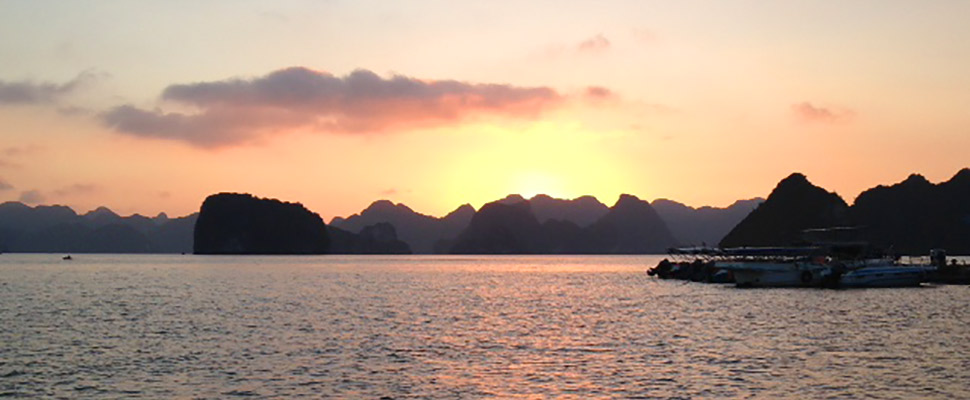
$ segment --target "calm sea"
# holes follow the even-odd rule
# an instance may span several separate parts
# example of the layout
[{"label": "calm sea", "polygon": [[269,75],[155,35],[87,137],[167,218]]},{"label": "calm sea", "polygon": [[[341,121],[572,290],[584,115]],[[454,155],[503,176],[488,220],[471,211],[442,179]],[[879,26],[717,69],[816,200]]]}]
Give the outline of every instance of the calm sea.
[{"label": "calm sea", "polygon": [[131,398],[442,398],[812,398],[970,398],[970,289],[966,286],[925,286],[920,288],[856,290],[781,289],[742,290],[727,286],[654,280],[643,272],[660,260],[658,256],[482,257],[415,256],[233,257],[116,255],[75,255],[74,261],[61,261],[59,255],[4,255],[0,255],[0,397]]}]

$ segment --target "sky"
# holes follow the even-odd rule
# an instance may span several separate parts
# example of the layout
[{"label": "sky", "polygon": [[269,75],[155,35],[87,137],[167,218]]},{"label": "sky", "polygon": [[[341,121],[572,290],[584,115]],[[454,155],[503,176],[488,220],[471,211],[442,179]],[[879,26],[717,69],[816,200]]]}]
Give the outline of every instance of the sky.
[{"label": "sky", "polygon": [[727,206],[736,200],[766,196],[781,179],[796,171],[850,202],[865,188],[898,182],[915,172],[939,183],[970,163],[970,23],[970,2],[961,0],[739,1],[341,1],[0,1],[0,201],[69,205],[81,213],[104,205],[119,213],[183,215],[197,211],[207,194],[241,192],[302,203],[328,220],[358,212],[378,198],[403,203],[420,213],[441,216],[467,202],[476,207],[512,193],[572,198],[591,194],[610,206],[624,192],[646,200],[668,198],[693,206]]}]

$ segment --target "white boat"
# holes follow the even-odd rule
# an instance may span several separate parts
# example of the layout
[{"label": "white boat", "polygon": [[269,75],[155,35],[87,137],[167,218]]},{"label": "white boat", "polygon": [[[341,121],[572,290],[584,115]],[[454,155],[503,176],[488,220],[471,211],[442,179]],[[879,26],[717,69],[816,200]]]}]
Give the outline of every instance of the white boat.
[{"label": "white boat", "polygon": [[891,287],[919,285],[925,278],[925,271],[918,267],[897,265],[894,259],[886,257],[851,258],[863,253],[854,246],[841,247],[841,252],[833,252],[832,246],[825,247],[806,247],[742,248],[723,250],[728,257],[716,263],[716,267],[731,272],[738,287]]},{"label": "white boat", "polygon": [[737,287],[807,287],[820,286],[823,282],[829,267],[825,265],[806,261],[784,262],[758,261],[727,261],[715,263],[716,267],[732,272]]},{"label": "white boat", "polygon": [[821,286],[829,268],[825,263],[825,258],[819,256],[821,249],[816,247],[792,247],[782,248],[775,247],[771,248],[744,248],[724,249],[725,258],[715,262],[715,267],[732,272],[737,287],[800,287]]},{"label": "white boat", "polygon": [[927,269],[921,266],[909,265],[884,265],[882,266],[871,266],[850,270],[841,275],[838,281],[840,287],[851,288],[866,288],[871,287],[875,288],[896,287],[912,287],[919,286],[927,277]]},{"label": "white boat", "polygon": [[[816,287],[839,288],[892,287],[917,286],[924,282],[932,268],[911,264],[900,264],[896,258],[870,249],[863,243],[830,243],[823,246],[784,247],[750,247],[719,249],[678,249],[670,254],[687,254],[701,256],[705,263],[712,263],[710,271],[723,271],[728,278],[732,278],[738,287]],[[667,275],[678,276],[677,267],[694,266],[694,263],[668,263],[670,271]],[[663,272],[658,266],[654,274]],[[706,281],[715,281],[710,278]]]}]

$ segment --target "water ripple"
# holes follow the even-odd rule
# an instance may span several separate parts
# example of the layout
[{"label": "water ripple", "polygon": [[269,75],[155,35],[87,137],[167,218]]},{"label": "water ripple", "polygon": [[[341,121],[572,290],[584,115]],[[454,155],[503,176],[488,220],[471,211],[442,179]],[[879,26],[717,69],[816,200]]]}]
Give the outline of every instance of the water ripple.
[{"label": "water ripple", "polygon": [[45,255],[3,255],[0,259],[0,341],[0,397],[193,398],[333,397],[338,398],[621,398],[644,399],[707,398],[970,398],[970,309],[970,290],[961,286],[874,290],[737,290],[724,286],[648,280],[643,271],[658,260],[652,257],[278,257],[80,256],[68,266]]}]

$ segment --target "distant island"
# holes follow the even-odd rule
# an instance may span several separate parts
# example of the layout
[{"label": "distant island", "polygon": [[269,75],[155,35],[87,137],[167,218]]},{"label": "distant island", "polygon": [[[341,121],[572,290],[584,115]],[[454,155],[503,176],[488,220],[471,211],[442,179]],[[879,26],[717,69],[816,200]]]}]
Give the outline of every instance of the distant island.
[{"label": "distant island", "polygon": [[851,207],[837,195],[811,184],[804,175],[795,173],[781,181],[764,202],[729,232],[720,243],[721,247],[790,245],[802,241],[802,231],[813,228],[852,227],[859,229],[859,238],[900,255],[926,255],[933,248],[942,248],[953,254],[970,254],[970,169],[962,169],[948,181],[933,185],[920,175],[914,174],[902,182],[889,186],[879,186],[862,192]]},{"label": "distant island", "polygon": [[[324,252],[331,254],[429,254],[514,252],[577,254],[635,253],[663,251],[669,245],[697,245],[716,242],[762,200],[756,199],[739,201],[727,208],[702,207],[697,209],[669,200],[657,199],[652,205],[628,195],[621,198],[621,209],[615,211],[590,195],[568,200],[539,195],[526,199],[518,195],[510,195],[493,203],[508,205],[521,203],[523,221],[505,219],[506,229],[521,223],[531,224],[533,218],[542,227],[537,238],[518,237],[525,242],[536,241],[537,245],[518,243],[501,244],[493,239],[500,233],[487,231],[500,228],[487,222],[494,218],[492,203],[477,211],[467,203],[441,218],[420,214],[403,204],[382,200],[376,201],[359,213],[346,217],[336,217],[326,227],[329,245]],[[170,218],[164,214],[151,218],[136,215],[121,217],[104,207],[81,216],[65,206],[29,206],[15,202],[0,204],[0,252],[100,253],[193,253],[198,212],[179,218]],[[624,224],[628,219],[615,217],[624,213],[641,216],[642,232],[637,230],[637,223]],[[292,249],[238,251],[242,252],[273,253],[296,251]],[[260,200],[253,195],[237,194],[251,201]],[[472,220],[477,216],[479,222],[471,229]],[[655,232],[657,240],[645,234]],[[203,254],[214,251],[203,247]]]},{"label": "distant island", "polygon": [[263,199],[248,194],[220,193],[209,197],[203,202],[194,231],[194,253],[199,254],[260,254],[264,255],[285,254],[409,254],[410,250],[407,244],[398,240],[393,226],[385,222],[365,227],[359,234],[347,232],[337,228],[328,228],[319,215],[308,210],[302,204],[284,202],[274,199]]},{"label": "distant island", "polygon": [[[395,204],[385,200],[376,201],[360,213],[346,218],[335,217],[329,225],[353,232],[360,231],[364,226],[382,222],[389,223],[396,227],[401,239],[409,244],[416,254],[477,253],[482,254],[550,253],[555,254],[601,254],[663,252],[670,245],[697,245],[717,243],[727,232],[761,202],[761,198],[739,201],[727,208],[702,207],[697,209],[669,200],[655,200],[653,205],[626,194],[614,205],[615,211],[592,196],[582,196],[568,201],[541,194],[528,199],[514,194],[487,204],[477,211],[467,203],[441,218],[419,214],[403,204]],[[632,217],[626,220],[618,214]]]},{"label": "distant island", "polygon": [[611,207],[588,195],[569,200],[540,195],[527,199],[515,194],[486,204],[478,211],[466,203],[442,218],[421,214],[402,204],[379,199],[356,215],[332,218],[329,225],[302,205],[245,194],[222,193],[207,197],[197,213],[174,219],[162,214],[151,218],[138,215],[122,217],[103,207],[82,215],[64,206],[29,206],[16,202],[0,203],[0,252],[83,253],[321,254],[633,254],[661,253],[671,246],[774,246],[804,243],[804,229],[856,226],[865,240],[900,254],[924,255],[932,248],[944,248],[952,254],[970,254],[970,169],[963,169],[946,182],[934,184],[915,174],[900,183],[865,190],[851,206],[836,194],[811,184],[806,176],[795,172],[781,181],[766,199],[739,200],[727,208],[693,208],[665,198],[648,202],[625,194]]},{"label": "distant island", "polygon": [[45,253],[191,253],[193,249],[193,231],[198,213],[178,218],[169,218],[164,212],[152,218],[139,215],[121,217],[103,206],[81,216],[68,207],[55,205],[31,207],[18,202],[7,202],[0,205],[0,252]]},{"label": "distant island", "polygon": [[540,222],[532,208],[532,202],[521,198],[512,197],[485,205],[472,219],[468,227],[457,238],[449,252],[460,254],[642,254],[662,252],[667,248],[677,244],[666,225],[648,203],[629,195],[622,195],[614,206],[606,210],[604,214],[587,226],[582,226],[571,220],[547,218],[544,222]]},{"label": "distant island", "polygon": [[325,254],[329,251],[330,240],[326,225],[318,215],[309,211],[299,203],[287,203],[272,199],[261,199],[247,194],[221,193],[207,197],[202,205],[194,231],[194,253],[199,254]]}]

